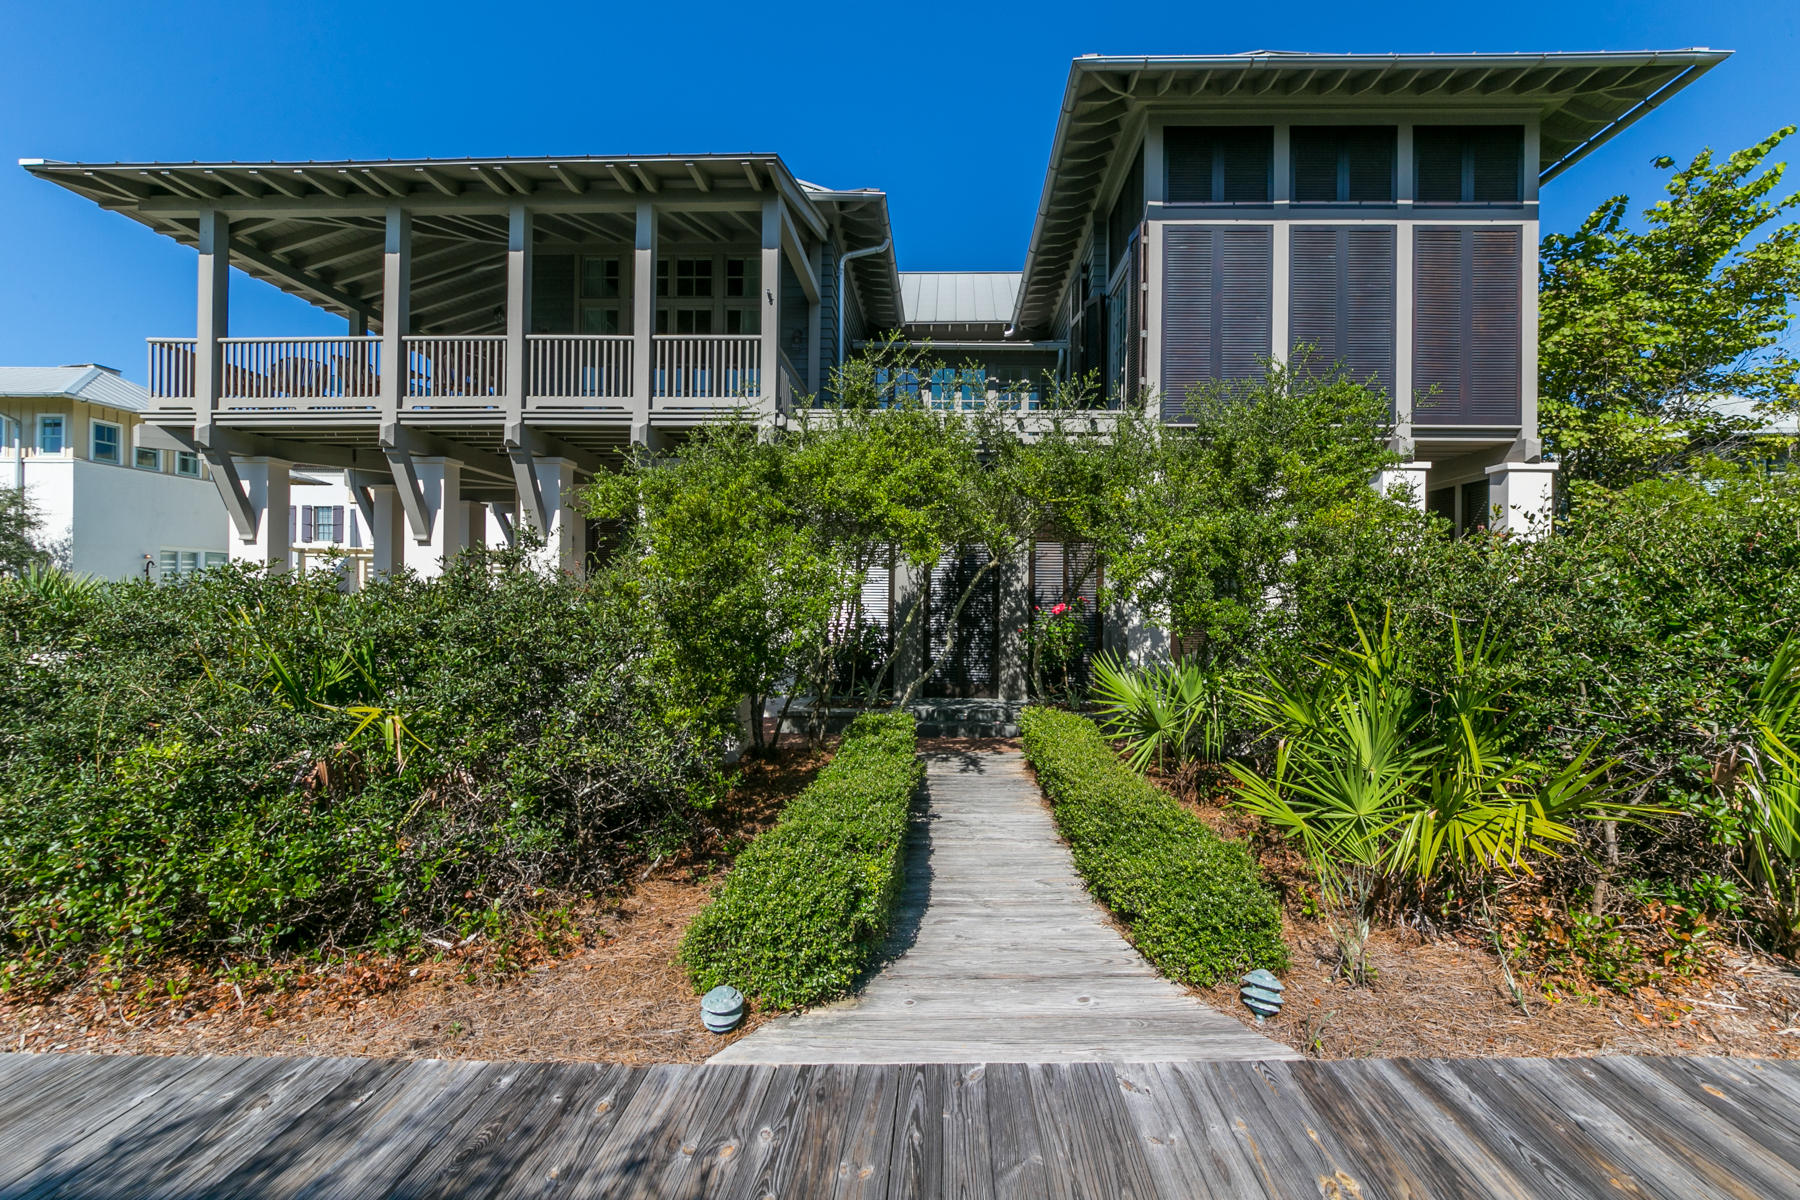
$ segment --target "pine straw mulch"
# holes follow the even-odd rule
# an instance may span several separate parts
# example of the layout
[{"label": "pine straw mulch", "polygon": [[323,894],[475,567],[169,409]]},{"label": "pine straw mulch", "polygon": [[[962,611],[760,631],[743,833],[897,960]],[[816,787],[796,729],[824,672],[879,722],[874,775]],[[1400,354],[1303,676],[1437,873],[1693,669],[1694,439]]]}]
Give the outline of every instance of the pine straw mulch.
[{"label": "pine straw mulch", "polygon": [[[1426,929],[1389,923],[1376,927],[1366,947],[1372,980],[1355,986],[1344,977],[1331,924],[1311,914],[1316,898],[1301,857],[1288,845],[1260,835],[1254,819],[1223,806],[1219,779],[1152,777],[1226,837],[1246,837],[1264,872],[1283,899],[1284,936],[1292,964],[1284,977],[1284,1011],[1259,1027],[1239,999],[1235,978],[1194,992],[1243,1023],[1314,1057],[1546,1057],[1612,1055],[1735,1055],[1800,1058],[1800,965],[1722,939],[1695,955],[1682,972],[1670,971],[1623,994],[1596,984],[1579,970],[1538,960],[1539,971],[1514,965],[1510,983],[1489,931],[1461,927]],[[1521,887],[1494,914],[1503,938],[1514,944],[1537,919],[1554,916],[1554,903],[1546,896]],[[1634,936],[1649,961],[1670,944],[1648,919]]]},{"label": "pine straw mulch", "polygon": [[703,1061],[775,1014],[753,1011],[734,1034],[719,1038],[700,1027],[698,1000],[675,956],[688,924],[707,901],[735,850],[772,824],[786,800],[800,791],[830,756],[794,742],[773,762],[745,762],[726,799],[703,819],[697,834],[677,855],[633,868],[629,892],[619,897],[583,899],[568,908],[565,920],[523,919],[503,947],[475,939],[456,947],[392,959],[359,954],[333,963],[282,963],[236,981],[179,964],[123,980],[87,978],[47,996],[0,996],[0,1051],[51,1050],[133,1054],[326,1055],[505,1060],[589,1060],[636,1064]]}]

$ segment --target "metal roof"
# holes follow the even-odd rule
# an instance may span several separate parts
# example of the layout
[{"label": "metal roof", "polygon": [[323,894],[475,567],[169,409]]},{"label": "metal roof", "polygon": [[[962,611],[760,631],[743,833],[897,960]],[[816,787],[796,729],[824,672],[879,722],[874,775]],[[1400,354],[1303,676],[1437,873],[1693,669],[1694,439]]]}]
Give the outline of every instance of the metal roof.
[{"label": "metal roof", "polygon": [[89,364],[68,366],[0,366],[0,398],[65,398],[131,412],[143,412],[149,407],[146,389],[123,378],[112,368]]},{"label": "metal roof", "polygon": [[[598,235],[629,244],[635,239],[634,217],[620,202],[653,197],[663,206],[664,237],[714,240],[759,239],[756,219],[709,204],[727,191],[780,192],[798,223],[822,231],[836,219],[854,249],[887,237],[885,194],[871,191],[834,191],[800,183],[776,154],[732,154],[182,163],[68,163],[39,159],[19,160],[27,170],[187,245],[197,243],[197,213],[214,207],[232,213],[232,265],[341,316],[367,312],[378,327],[382,272],[382,211],[401,200],[414,210],[414,319],[419,332],[472,333],[491,327],[506,294],[503,261],[507,216],[496,205],[527,200],[540,233],[575,241]],[[901,322],[897,273],[891,250],[851,264],[857,297],[872,325],[889,328]]]},{"label": "metal roof", "polygon": [[1270,108],[1345,104],[1361,108],[1433,106],[1453,121],[1459,112],[1506,107],[1536,111],[1540,121],[1540,181],[1549,180],[1727,56],[1731,52],[1696,48],[1667,51],[1571,53],[1439,54],[1321,54],[1259,51],[1238,55],[1144,57],[1083,56],[1072,63],[1031,238],[1013,324],[1021,336],[1040,336],[1049,326],[1114,161],[1114,144],[1147,109]]},{"label": "metal roof", "polygon": [[1006,324],[1011,320],[1022,276],[1020,272],[900,272],[903,319],[909,324]]}]

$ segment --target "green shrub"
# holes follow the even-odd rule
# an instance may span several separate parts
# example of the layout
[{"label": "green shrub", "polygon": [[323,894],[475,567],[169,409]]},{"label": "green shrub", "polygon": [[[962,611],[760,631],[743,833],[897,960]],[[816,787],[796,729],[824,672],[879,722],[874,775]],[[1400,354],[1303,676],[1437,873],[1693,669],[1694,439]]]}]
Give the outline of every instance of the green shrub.
[{"label": "green shrub", "polygon": [[785,1008],[810,1004],[847,992],[885,940],[902,880],[910,803],[923,773],[915,755],[914,721],[908,714],[883,713],[862,715],[852,724],[832,761],[803,793],[788,804],[778,823],[741,854],[718,894],[696,919],[683,940],[681,956],[698,991],[729,983],[751,997]]},{"label": "green shrub", "polygon": [[0,582],[0,983],[53,983],[97,961],[117,968],[171,953],[215,966],[223,955],[254,960],[333,950],[396,949],[430,935],[465,934],[496,913],[522,911],[544,894],[609,887],[623,858],[682,832],[686,814],[717,790],[716,746],[670,719],[638,618],[601,588],[530,570],[514,555],[467,554],[438,579],[397,578],[345,595],[328,576],[292,578],[227,567],[178,584],[110,584],[47,593],[27,582]]},{"label": "green shrub", "polygon": [[1204,986],[1240,971],[1258,967],[1281,971],[1288,966],[1277,903],[1261,882],[1254,862],[1242,844],[1222,840],[1193,814],[1123,764],[1090,720],[1064,711],[1030,707],[1020,718],[1024,747],[1080,871],[1095,896],[1126,924],[1137,947],[1169,978]]}]

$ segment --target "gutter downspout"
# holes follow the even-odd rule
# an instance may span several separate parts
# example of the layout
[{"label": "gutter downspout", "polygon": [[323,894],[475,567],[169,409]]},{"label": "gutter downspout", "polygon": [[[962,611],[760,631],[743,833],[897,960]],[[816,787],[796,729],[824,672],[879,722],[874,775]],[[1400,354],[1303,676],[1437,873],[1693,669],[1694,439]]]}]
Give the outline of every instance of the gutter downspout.
[{"label": "gutter downspout", "polygon": [[839,257],[836,298],[837,304],[837,343],[838,365],[841,370],[846,356],[845,336],[847,307],[846,296],[847,266],[852,260],[884,252],[890,248],[892,240],[891,234],[878,245],[848,252]]}]

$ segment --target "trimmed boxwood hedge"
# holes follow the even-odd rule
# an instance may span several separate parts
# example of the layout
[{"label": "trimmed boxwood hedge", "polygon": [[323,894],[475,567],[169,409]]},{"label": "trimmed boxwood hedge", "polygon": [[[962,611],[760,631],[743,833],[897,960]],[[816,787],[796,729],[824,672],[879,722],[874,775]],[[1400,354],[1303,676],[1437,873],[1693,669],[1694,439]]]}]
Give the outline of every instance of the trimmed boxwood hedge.
[{"label": "trimmed boxwood hedge", "polygon": [[922,774],[912,716],[882,712],[860,716],[849,728],[834,758],[805,790],[787,805],[778,823],[741,853],[719,892],[696,919],[684,937],[680,956],[699,992],[727,983],[751,997],[782,1008],[809,1005],[847,992],[884,942],[902,882],[909,808]]},{"label": "trimmed boxwood hedge", "polygon": [[1091,892],[1128,926],[1135,945],[1164,975],[1204,987],[1237,972],[1258,967],[1279,971],[1288,967],[1277,903],[1260,881],[1256,865],[1242,844],[1221,839],[1195,815],[1124,765],[1092,721],[1065,711],[1032,707],[1021,715],[1024,750],[1051,804],[1054,817]]}]

